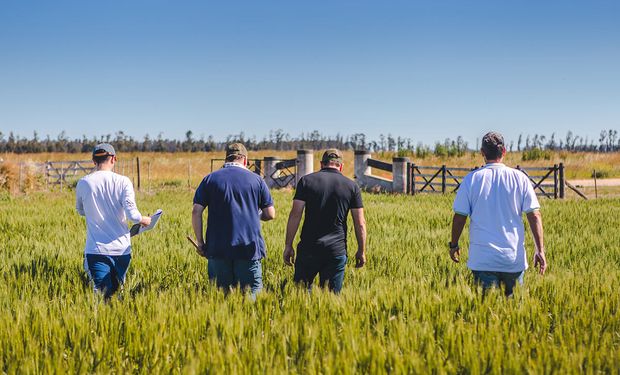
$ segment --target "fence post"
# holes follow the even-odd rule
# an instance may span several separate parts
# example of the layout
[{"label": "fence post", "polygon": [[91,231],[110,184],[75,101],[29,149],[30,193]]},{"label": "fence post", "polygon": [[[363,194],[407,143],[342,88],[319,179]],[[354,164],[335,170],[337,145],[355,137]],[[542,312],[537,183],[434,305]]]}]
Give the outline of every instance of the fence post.
[{"label": "fence post", "polygon": [[191,188],[191,160],[188,160],[188,167],[187,172],[188,170],[188,188]]},{"label": "fence post", "polygon": [[367,164],[367,160],[370,158],[371,154],[369,151],[361,150],[356,150],[354,153],[354,177],[357,182],[359,186],[365,186],[367,182],[365,176],[371,174],[371,168]]},{"label": "fence post", "polygon": [[277,179],[276,171],[277,173],[276,164],[281,160],[276,157],[270,157],[266,156],[264,159],[264,179],[266,183],[269,188],[274,188],[278,186],[274,179],[274,174]]},{"label": "fence post", "polygon": [[392,162],[392,192],[397,193],[407,193],[407,172],[406,168],[409,163],[409,158],[405,157],[393,157]]},{"label": "fence post", "polygon": [[558,199],[559,192],[558,181],[558,165],[556,164],[555,163],[553,167],[554,169],[554,199]]},{"label": "fence post", "polygon": [[411,194],[414,195],[416,194],[416,182],[415,173],[416,165],[417,164],[413,163],[411,165],[411,181],[410,186],[411,190]]},{"label": "fence post", "polygon": [[46,183],[46,190],[50,191],[49,190],[49,185],[50,175],[49,171],[50,167],[50,162],[48,161],[46,161],[45,165]]},{"label": "fence post", "polygon": [[445,194],[446,188],[446,165],[442,165],[442,194]]},{"label": "fence post", "polygon": [[563,163],[560,163],[559,166],[559,182],[560,184],[559,189],[560,199],[564,199],[565,197],[565,182],[564,171],[564,167]]},{"label": "fence post", "polygon": [[596,170],[593,170],[594,183],[595,191],[595,199],[599,198],[598,197],[597,179],[597,175]]},{"label": "fence post", "polygon": [[23,162],[20,162],[19,165],[19,174],[18,189],[18,193],[21,193],[22,189],[23,175]]},{"label": "fence post", "polygon": [[406,178],[407,178],[406,190],[406,194],[410,194],[411,192],[411,162],[407,162],[406,164],[407,174]]},{"label": "fence post", "polygon": [[[258,159],[256,159],[255,162],[255,173],[259,175],[259,176],[262,175],[262,161]],[[213,161],[212,162],[213,164]]]},{"label": "fence post", "polygon": [[296,166],[295,187],[300,179],[300,178],[313,172],[314,172],[314,168],[313,164],[314,162],[314,155],[313,150],[300,149],[302,150],[297,150]]},{"label": "fence post", "polygon": [[137,182],[137,188],[139,192],[141,189],[141,180],[140,165],[140,161],[139,157],[136,158]]},{"label": "fence post", "polygon": [[60,170],[60,191],[63,192],[64,169],[63,162],[61,162],[60,165],[61,165]]}]

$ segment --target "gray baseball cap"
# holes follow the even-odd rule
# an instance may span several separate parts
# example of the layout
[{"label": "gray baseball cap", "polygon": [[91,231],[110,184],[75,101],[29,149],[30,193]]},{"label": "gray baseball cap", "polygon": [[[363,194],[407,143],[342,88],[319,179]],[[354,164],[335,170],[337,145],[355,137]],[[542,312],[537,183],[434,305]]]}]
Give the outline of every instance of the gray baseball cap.
[{"label": "gray baseball cap", "polygon": [[115,151],[112,145],[107,143],[102,143],[96,145],[93,150],[93,158],[96,157],[111,156],[115,156]]},{"label": "gray baseball cap", "polygon": [[246,147],[241,143],[232,143],[227,145],[226,150],[226,156],[227,160],[230,156],[243,156],[247,158],[248,155]]},{"label": "gray baseball cap", "polygon": [[321,161],[323,163],[327,163],[332,161],[341,163],[343,162],[343,158],[342,154],[339,149],[331,148],[333,149],[328,149],[323,153]]}]

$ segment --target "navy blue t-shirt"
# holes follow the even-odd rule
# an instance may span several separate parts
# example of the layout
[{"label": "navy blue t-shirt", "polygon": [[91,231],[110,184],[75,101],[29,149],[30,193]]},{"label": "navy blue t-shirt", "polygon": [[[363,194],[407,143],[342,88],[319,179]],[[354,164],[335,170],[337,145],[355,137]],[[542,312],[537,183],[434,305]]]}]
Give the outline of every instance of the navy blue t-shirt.
[{"label": "navy blue t-shirt", "polygon": [[261,233],[259,210],[273,206],[273,201],[267,186],[260,176],[244,168],[236,166],[226,166],[221,169],[206,176],[195,192],[194,203],[208,208],[208,215],[205,241],[208,258],[256,260],[266,257],[266,248]]}]

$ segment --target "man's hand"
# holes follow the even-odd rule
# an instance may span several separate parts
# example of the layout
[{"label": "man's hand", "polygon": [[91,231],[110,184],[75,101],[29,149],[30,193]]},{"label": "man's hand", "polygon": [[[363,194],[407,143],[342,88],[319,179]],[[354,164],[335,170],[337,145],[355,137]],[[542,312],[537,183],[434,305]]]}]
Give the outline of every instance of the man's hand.
[{"label": "man's hand", "polygon": [[197,253],[201,256],[206,258],[207,256],[207,247],[205,243],[199,243],[197,248],[196,249]]},{"label": "man's hand", "polygon": [[285,264],[292,267],[295,261],[295,252],[292,246],[290,245],[286,245],[283,254],[283,259]]},{"label": "man's hand", "polygon": [[143,216],[139,223],[142,227],[146,227],[146,226],[150,225],[152,220],[150,216]]},{"label": "man's hand", "polygon": [[455,263],[459,263],[460,261],[460,248],[457,243],[457,245],[454,247],[452,245],[448,245],[450,246],[450,257]]},{"label": "man's hand", "polygon": [[547,261],[544,252],[536,251],[534,255],[534,265],[535,269],[538,265],[539,269],[539,274],[543,276],[547,267]]},{"label": "man's hand", "polygon": [[358,268],[362,268],[366,263],[366,258],[365,251],[359,250],[358,250],[356,254],[356,263],[355,267]]}]

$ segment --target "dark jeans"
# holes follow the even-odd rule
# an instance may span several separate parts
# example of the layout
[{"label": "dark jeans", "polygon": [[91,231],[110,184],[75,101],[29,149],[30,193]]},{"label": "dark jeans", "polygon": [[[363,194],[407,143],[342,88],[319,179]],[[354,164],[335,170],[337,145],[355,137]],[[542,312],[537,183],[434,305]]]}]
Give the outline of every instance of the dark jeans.
[{"label": "dark jeans", "polygon": [[522,285],[523,283],[523,279],[524,271],[514,273],[506,272],[471,271],[473,272],[475,282],[482,285],[483,292],[492,287],[499,287],[503,284],[505,288],[504,293],[506,297],[512,296],[514,288],[517,282]]},{"label": "dark jeans", "polygon": [[341,291],[343,284],[345,268],[347,260],[347,255],[337,256],[326,256],[311,254],[299,254],[295,262],[294,282],[303,283],[311,291],[313,281],[317,274],[319,275],[319,284],[322,288],[327,283],[330,290],[337,294]]},{"label": "dark jeans", "polygon": [[243,260],[213,259],[208,259],[208,271],[209,279],[215,280],[218,287],[226,289],[240,285],[241,289],[250,288],[253,295],[262,290],[262,268],[260,260]]},{"label": "dark jeans", "polygon": [[93,281],[95,290],[103,293],[106,299],[110,298],[113,294],[117,292],[121,285],[124,283],[126,274],[131,260],[131,254],[119,256],[113,256],[94,254],[86,254],[86,259],[87,271],[90,277]]}]

